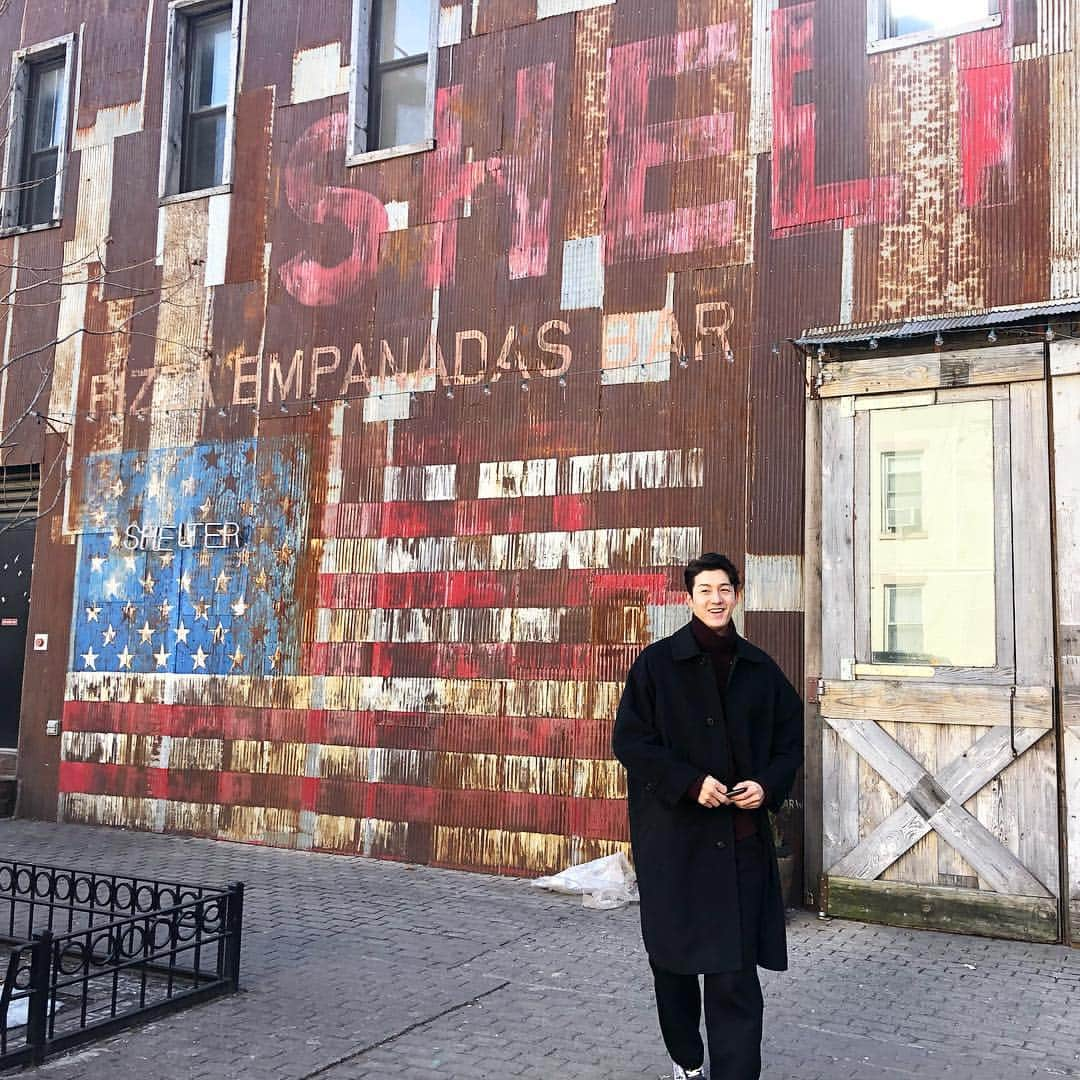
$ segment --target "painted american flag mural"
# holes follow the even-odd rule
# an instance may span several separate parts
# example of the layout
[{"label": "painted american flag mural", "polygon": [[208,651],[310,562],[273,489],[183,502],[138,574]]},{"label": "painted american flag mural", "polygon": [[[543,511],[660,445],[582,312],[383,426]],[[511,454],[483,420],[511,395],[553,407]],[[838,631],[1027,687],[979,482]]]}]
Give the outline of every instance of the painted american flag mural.
[{"label": "painted american flag mural", "polygon": [[[316,488],[310,444],[299,436],[106,455],[93,462],[96,496],[85,507],[62,752],[61,801],[64,818],[512,872],[536,872],[607,853],[626,841],[622,772],[608,754],[610,723],[626,669],[641,645],[686,620],[674,571],[700,548],[700,529],[657,521],[606,529],[594,510],[597,498],[648,497],[660,488],[696,495],[704,480],[701,449],[656,449],[516,460],[384,464],[363,501],[342,480],[349,443],[339,405],[321,467],[330,482]],[[238,520],[244,540],[238,549],[129,552],[122,544],[127,523]]]}]

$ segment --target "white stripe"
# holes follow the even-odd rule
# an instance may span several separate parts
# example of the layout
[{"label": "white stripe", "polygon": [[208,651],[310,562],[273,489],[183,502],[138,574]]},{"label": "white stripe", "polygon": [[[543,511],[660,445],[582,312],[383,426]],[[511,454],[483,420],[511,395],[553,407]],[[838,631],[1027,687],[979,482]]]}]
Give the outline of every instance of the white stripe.
[{"label": "white stripe", "polygon": [[570,457],[568,491],[572,494],[597,492],[703,486],[703,451],[699,448],[683,450],[656,450]]},{"label": "white stripe", "polygon": [[567,609],[529,608],[447,608],[437,609],[320,609],[318,621],[320,635],[317,640],[332,642],[402,642],[406,643],[487,642],[557,642],[560,637],[561,620]]},{"label": "white stripe", "polygon": [[311,709],[313,700],[319,699],[319,708],[491,716],[537,716],[613,718],[623,686],[622,682],[590,682],[583,680],[458,679],[358,676],[304,676],[268,677],[100,674],[91,673],[68,673],[65,700],[120,704],[129,702],[258,708]]},{"label": "white stripe", "polygon": [[747,612],[798,612],[803,610],[802,558],[794,555],[772,555],[768,556],[747,554],[745,566],[745,584],[744,607]]},{"label": "white stripe", "polygon": [[480,462],[478,499],[511,498],[538,496],[552,496],[556,495],[557,460],[553,458],[516,461]]},{"label": "white stripe", "polygon": [[453,501],[456,497],[456,465],[451,464],[419,466],[389,466],[384,471],[384,501]]},{"label": "white stripe", "polygon": [[328,573],[394,573],[560,569],[607,569],[621,562],[635,568],[683,565],[701,550],[701,535],[698,527],[665,527],[648,529],[636,528],[566,532],[502,534],[472,537],[379,538],[333,538],[326,541],[324,567]]}]

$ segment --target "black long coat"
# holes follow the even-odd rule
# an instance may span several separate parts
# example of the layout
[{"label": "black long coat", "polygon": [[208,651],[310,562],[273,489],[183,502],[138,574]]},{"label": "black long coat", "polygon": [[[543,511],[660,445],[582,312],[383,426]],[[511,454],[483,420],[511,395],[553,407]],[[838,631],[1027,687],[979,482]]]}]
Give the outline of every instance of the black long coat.
[{"label": "black long coat", "polygon": [[[735,870],[733,814],[747,812],[725,807],[707,809],[685,796],[689,785],[706,773],[730,786],[738,780],[757,780],[766,791],[766,807],[776,810],[788,795],[803,757],[802,705],[796,692],[769,655],[739,636],[733,666],[724,694],[718,689],[713,668],[688,626],[644,649],[633,664],[619,706],[613,734],[613,753],[627,769],[631,841],[640,890],[642,928],[646,951],[657,966],[673,972],[694,973],[738,970],[743,964]],[[758,829],[767,853],[769,868],[756,951],[758,964],[769,969],[785,970],[787,959],[783,900],[768,815],[757,813]],[[732,748],[737,760],[750,763],[749,775],[733,776]]]}]

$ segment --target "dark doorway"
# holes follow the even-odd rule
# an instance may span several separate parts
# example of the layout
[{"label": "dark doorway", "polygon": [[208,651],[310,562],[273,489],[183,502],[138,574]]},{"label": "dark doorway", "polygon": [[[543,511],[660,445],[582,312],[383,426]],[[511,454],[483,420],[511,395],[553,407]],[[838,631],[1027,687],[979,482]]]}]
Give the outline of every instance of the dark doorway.
[{"label": "dark doorway", "polygon": [[23,674],[30,600],[30,588],[39,486],[38,466],[0,467],[0,748],[17,748]]}]

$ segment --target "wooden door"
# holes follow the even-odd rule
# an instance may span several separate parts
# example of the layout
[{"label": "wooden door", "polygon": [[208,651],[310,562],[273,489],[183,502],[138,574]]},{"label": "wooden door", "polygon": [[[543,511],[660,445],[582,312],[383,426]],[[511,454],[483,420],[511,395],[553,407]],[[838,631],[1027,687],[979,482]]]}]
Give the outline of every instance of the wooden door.
[{"label": "wooden door", "polygon": [[913,380],[865,379],[859,365],[831,364],[831,380],[821,387],[821,551],[822,907],[831,914],[891,923],[1044,941],[1059,940],[1059,879],[1048,428],[1042,357],[1016,372],[1012,350],[998,384],[956,386],[941,355],[889,359],[893,370],[917,371],[915,392],[890,391]]}]

